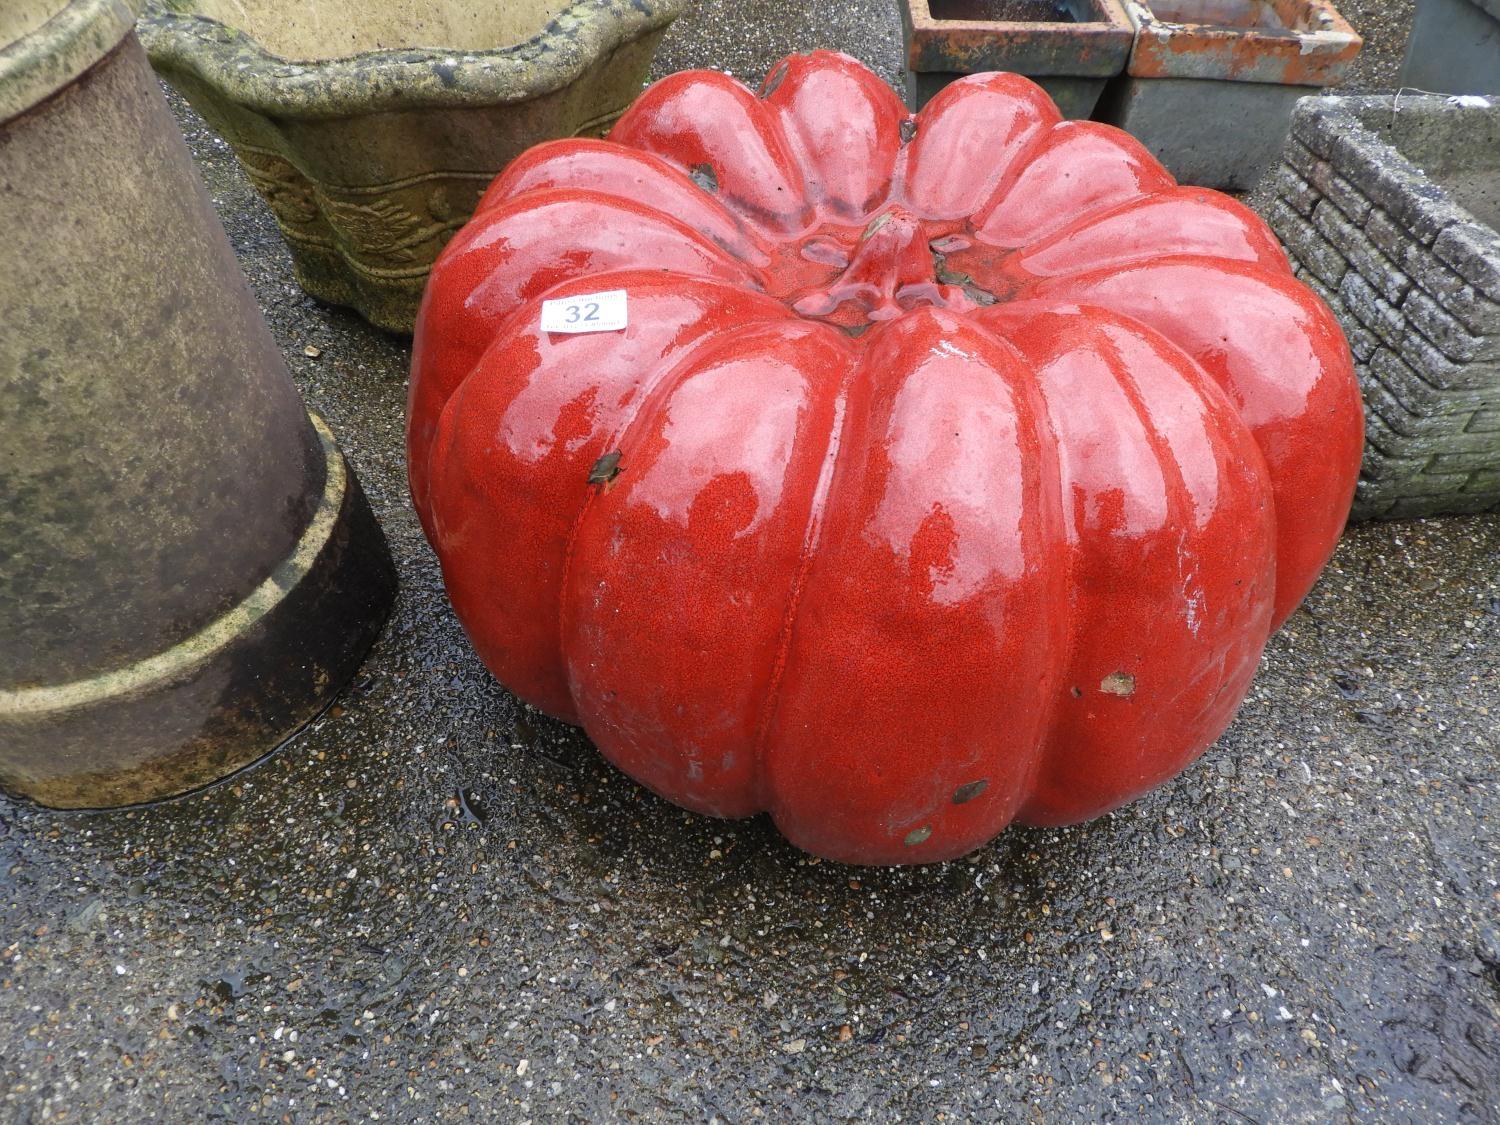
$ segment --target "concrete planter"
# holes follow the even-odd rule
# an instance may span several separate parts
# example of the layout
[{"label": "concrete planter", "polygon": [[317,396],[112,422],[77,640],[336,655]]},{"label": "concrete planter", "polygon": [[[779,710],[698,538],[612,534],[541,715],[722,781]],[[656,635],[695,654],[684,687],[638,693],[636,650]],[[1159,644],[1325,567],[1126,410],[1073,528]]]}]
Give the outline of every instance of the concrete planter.
[{"label": "concrete planter", "polygon": [[448,238],[467,220],[487,183],[520,151],[547,138],[602,133],[639,91],[661,34],[689,0],[520,0],[478,5],[446,0],[321,0],[298,5],[266,0],[150,0],[140,26],[153,64],[231,144],[252,181],[269,203],[290,246],[298,278],[307,291],[325,301],[354,307],[375,325],[394,331],[410,331],[429,268]]},{"label": "concrete planter", "polygon": [[1500,510],[1500,179],[1500,104],[1459,104],[1445,97],[1389,97],[1309,98],[1297,107],[1268,219],[1287,247],[1299,274],[1322,295],[1340,318],[1354,353],[1366,403],[1367,447],[1354,513],[1363,518]]},{"label": "concrete planter", "polygon": [[1123,72],[1134,34],[1119,0],[901,0],[906,49],[908,103],[917,110],[948,83],[966,74],[997,70],[1020,73],[1040,84],[1069,118],[1088,118],[1108,79]]},{"label": "concrete planter", "polygon": [[1424,91],[1483,94],[1500,94],[1500,0],[1419,0],[1399,79],[1400,84]]},{"label": "concrete planter", "polygon": [[0,787],[60,808],[114,806],[169,796],[206,784],[260,757],[319,712],[353,673],[378,633],[392,600],[395,580],[385,543],[355,479],[326,428],[308,416],[244,280],[132,27],[135,13],[121,0],[30,0],[0,10],[0,334],[0,652]]},{"label": "concrete planter", "polygon": [[1107,92],[1096,116],[1134,133],[1181,183],[1247,191],[1278,158],[1294,103],[1314,89],[1336,83],[1360,49],[1361,39],[1327,0],[1124,0],[1136,33],[1126,75]]}]

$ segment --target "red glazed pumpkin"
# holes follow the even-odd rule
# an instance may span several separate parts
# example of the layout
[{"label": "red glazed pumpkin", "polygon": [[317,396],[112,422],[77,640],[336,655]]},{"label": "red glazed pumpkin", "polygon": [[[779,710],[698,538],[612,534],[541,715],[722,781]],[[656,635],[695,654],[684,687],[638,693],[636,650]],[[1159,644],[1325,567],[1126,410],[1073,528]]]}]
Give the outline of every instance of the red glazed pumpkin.
[{"label": "red glazed pumpkin", "polygon": [[[604,141],[569,140],[535,147],[502,173],[435,266],[418,324],[408,423],[411,490],[459,616],[486,665],[523,700],[584,728],[612,763],[688,809],[734,818],[767,809],[793,843],[828,858],[867,863],[924,862],[962,855],[1011,823],[1062,824],[1098,815],[1178,773],[1223,730],[1246,692],[1267,636],[1299,603],[1330,554],[1350,505],[1363,440],[1360,401],[1346,344],[1330,312],[1294,278],[1270,231],[1242,205],[1211,191],[1179,187],[1134,139],[1107,126],[1063,120],[1038,86],[1011,74],[975,75],[952,84],[914,118],[873,73],[845,56],[820,52],[779,63],[758,96],[719,72],[682,72],[647,89]],[[553,335],[539,329],[541,300],[614,289],[627,292],[628,328],[599,334]]]}]

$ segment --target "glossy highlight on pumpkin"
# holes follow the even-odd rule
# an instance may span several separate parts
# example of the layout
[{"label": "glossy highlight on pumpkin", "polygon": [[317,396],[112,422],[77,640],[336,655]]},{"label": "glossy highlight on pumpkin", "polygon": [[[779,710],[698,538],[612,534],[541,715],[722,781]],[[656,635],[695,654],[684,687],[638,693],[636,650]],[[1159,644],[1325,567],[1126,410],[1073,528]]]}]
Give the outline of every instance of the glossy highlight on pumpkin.
[{"label": "glossy highlight on pumpkin", "polygon": [[[1063,120],[1040,88],[1014,74],[979,74],[953,83],[914,117],[874,74],[849,57],[820,51],[780,62],[757,95],[720,72],[678,73],[647,89],[604,141],[554,141],[523,154],[497,180],[435,266],[417,327],[407,432],[411,491],[458,615],[486,666],[524,701],[583,728],[613,763],[672,802],[728,818],[766,811],[798,847],[856,864],[930,862],[968,853],[1011,823],[1066,824],[1101,814],[1177,774],[1223,731],[1246,692],[1266,639],[1308,591],[1342,531],[1359,466],[1363,418],[1347,346],[1330,312],[1292,274],[1272,234],[1247,208],[1212,191],[1178,186],[1133,138],[1108,126]],[[555,336],[539,330],[541,300],[620,288],[628,293],[629,327],[620,332]]]}]

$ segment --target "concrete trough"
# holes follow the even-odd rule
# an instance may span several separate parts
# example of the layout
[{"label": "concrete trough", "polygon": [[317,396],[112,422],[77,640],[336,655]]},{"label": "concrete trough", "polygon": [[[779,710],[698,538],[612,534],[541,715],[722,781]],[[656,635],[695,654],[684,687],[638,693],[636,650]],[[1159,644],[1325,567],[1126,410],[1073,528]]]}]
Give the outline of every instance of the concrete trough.
[{"label": "concrete trough", "polygon": [[1135,34],[1119,0],[902,0],[901,10],[905,35],[907,96],[912,109],[919,109],[948,83],[967,74],[998,70],[1020,73],[1042,85],[1067,118],[1089,118],[1108,80],[1123,72]]},{"label": "concrete trough", "polygon": [[1288,250],[1298,275],[1321,294],[1341,320],[1355,357],[1366,405],[1367,444],[1354,512],[1359,519],[1500,511],[1500,178],[1500,99],[1405,95],[1307,98],[1296,109],[1267,218]]},{"label": "concrete trough", "polygon": [[1106,91],[1095,117],[1134,133],[1180,182],[1231,190],[1248,190],[1278,158],[1294,104],[1313,89],[1336,84],[1359,51],[1362,39],[1327,0],[1124,0],[1136,35],[1125,74]]},{"label": "concrete trough", "polygon": [[1399,79],[1399,85],[1425,91],[1482,94],[1500,94],[1500,0],[1419,0]]}]

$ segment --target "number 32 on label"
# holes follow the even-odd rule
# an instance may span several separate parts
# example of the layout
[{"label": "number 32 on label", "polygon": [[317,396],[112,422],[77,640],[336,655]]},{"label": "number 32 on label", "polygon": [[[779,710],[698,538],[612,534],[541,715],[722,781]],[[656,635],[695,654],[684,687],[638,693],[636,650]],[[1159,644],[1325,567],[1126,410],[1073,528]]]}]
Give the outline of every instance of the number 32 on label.
[{"label": "number 32 on label", "polygon": [[627,295],[625,290],[614,290],[543,301],[540,326],[543,331],[551,333],[580,333],[618,331],[627,327]]}]

